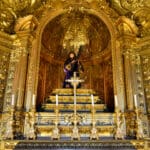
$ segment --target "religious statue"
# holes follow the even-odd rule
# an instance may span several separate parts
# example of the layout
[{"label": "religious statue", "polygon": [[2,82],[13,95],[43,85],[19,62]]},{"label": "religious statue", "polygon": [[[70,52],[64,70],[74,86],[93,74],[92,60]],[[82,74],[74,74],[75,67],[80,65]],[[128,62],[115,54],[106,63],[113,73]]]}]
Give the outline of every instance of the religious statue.
[{"label": "religious statue", "polygon": [[35,139],[36,138],[35,127],[35,114],[31,112],[27,112],[29,113],[26,113],[25,118],[25,130],[24,128],[25,135],[28,141],[30,139]]},{"label": "religious statue", "polygon": [[[84,69],[81,63],[78,58],[78,56],[76,56],[76,55],[73,51],[69,53],[68,57],[65,62],[64,65],[65,79],[64,78],[63,88],[73,88],[73,85],[72,87],[71,83],[65,81],[71,78],[72,77],[73,77],[75,71],[78,78],[79,76],[79,74],[84,71]],[[80,83],[78,86],[78,89],[81,85]]]}]

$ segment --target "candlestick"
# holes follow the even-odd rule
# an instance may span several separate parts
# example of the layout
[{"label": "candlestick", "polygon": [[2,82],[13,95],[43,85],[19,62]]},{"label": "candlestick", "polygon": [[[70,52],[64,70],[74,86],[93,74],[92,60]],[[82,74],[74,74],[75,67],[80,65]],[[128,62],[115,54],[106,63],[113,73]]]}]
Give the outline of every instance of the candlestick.
[{"label": "candlestick", "polygon": [[56,94],[56,104],[58,107],[58,94]]},{"label": "candlestick", "polygon": [[35,103],[36,95],[34,94],[33,93],[32,100],[32,104],[34,107]]},{"label": "candlestick", "polygon": [[16,95],[12,94],[12,98],[11,105],[14,105],[15,103],[15,96]]},{"label": "candlestick", "polygon": [[137,96],[138,95],[134,94],[134,104],[136,108],[138,106],[137,101]]},{"label": "candlestick", "polygon": [[91,96],[92,106],[94,106],[94,98],[92,93]]},{"label": "candlestick", "polygon": [[117,95],[115,95],[115,106],[118,107],[118,102]]}]

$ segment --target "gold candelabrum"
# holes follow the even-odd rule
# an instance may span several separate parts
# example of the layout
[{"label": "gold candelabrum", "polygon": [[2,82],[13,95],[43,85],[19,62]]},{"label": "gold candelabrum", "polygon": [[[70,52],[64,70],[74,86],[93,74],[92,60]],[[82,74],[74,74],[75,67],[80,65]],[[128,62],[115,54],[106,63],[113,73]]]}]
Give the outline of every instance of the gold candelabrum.
[{"label": "gold candelabrum", "polygon": [[135,105],[136,122],[136,137],[139,141],[139,139],[143,139],[144,137],[143,127],[142,122],[142,114],[141,110],[137,107]]},{"label": "gold candelabrum", "polygon": [[14,105],[11,105],[9,112],[11,114],[8,115],[9,117],[7,121],[6,120],[6,124],[4,132],[3,139],[9,139],[13,140],[14,136],[14,114],[15,110]]},{"label": "gold candelabrum", "polygon": [[134,103],[136,118],[136,138],[139,139],[143,139],[144,137],[143,129],[142,120],[143,115],[142,112],[138,107],[138,99],[137,94],[134,94]]},{"label": "gold candelabrum", "polygon": [[99,138],[96,127],[96,123],[95,114],[94,99],[93,94],[91,96],[92,105],[91,103],[92,108],[91,106],[92,110],[91,108],[92,112],[91,115],[92,113],[92,126],[90,139],[93,140],[98,140]]},{"label": "gold candelabrum", "polygon": [[55,125],[52,131],[52,136],[51,136],[53,140],[59,140],[60,139],[60,135],[58,126],[59,122],[59,112],[58,99],[58,95],[56,95],[56,103],[55,116]]},{"label": "gold candelabrum", "polygon": [[24,132],[24,136],[25,136],[27,140],[32,139],[32,140],[36,139],[35,123],[35,117],[36,119],[35,115],[36,113],[35,109],[35,105],[32,105],[31,110],[30,108],[29,112],[25,112],[25,117]]}]

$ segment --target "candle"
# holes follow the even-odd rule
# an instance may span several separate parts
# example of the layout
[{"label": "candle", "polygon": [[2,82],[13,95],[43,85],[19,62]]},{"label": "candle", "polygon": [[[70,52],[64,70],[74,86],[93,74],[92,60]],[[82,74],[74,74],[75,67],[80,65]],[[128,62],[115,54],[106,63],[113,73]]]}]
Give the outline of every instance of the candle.
[{"label": "candle", "polygon": [[34,94],[33,93],[32,100],[32,104],[34,107],[35,103],[36,95]]},{"label": "candle", "polygon": [[56,94],[56,104],[58,107],[58,94]]},{"label": "candle", "polygon": [[94,98],[92,93],[91,96],[92,106],[94,106]]},{"label": "candle", "polygon": [[117,95],[115,95],[115,106],[118,107],[118,102]]},{"label": "candle", "polygon": [[139,106],[137,104],[137,96],[138,95],[134,94],[134,103],[135,107]]},{"label": "candle", "polygon": [[12,94],[12,98],[11,105],[14,105],[15,103],[15,96],[16,95]]}]

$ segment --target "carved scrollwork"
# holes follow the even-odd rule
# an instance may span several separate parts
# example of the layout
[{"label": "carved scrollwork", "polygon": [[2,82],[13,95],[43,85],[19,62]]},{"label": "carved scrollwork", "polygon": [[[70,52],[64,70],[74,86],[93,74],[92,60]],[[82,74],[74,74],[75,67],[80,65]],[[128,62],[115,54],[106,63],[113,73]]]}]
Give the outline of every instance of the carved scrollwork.
[{"label": "carved scrollwork", "polygon": [[133,20],[130,19],[124,16],[122,16],[117,20],[117,24],[116,22],[119,31],[120,33],[129,34],[133,34],[137,35],[138,33],[138,28]]},{"label": "carved scrollwork", "polygon": [[131,11],[132,11],[138,8],[139,7],[143,6],[142,5],[143,0],[120,0],[121,6],[125,9]]},{"label": "carved scrollwork", "polygon": [[111,3],[113,8],[118,12],[123,15],[124,15],[130,12],[131,14],[138,9],[142,8],[140,7],[148,6],[147,4],[149,0],[112,0]]},{"label": "carved scrollwork", "polygon": [[148,36],[150,35],[150,8],[144,7],[146,8],[143,8],[135,12],[134,17],[135,22],[139,28],[140,34],[141,37]]},{"label": "carved scrollwork", "polygon": [[35,116],[34,112],[29,112],[25,114],[25,123],[24,127],[25,137],[28,139],[35,139],[36,138],[35,125]]},{"label": "carved scrollwork", "polygon": [[20,17],[17,21],[16,27],[15,25],[15,30],[16,32],[21,31],[34,31],[36,28],[38,24],[38,22],[35,18],[35,17],[32,16],[34,15],[28,15],[28,16],[21,18]]},{"label": "carved scrollwork", "polygon": [[1,0],[0,3],[0,13],[1,11],[0,18],[1,22],[0,23],[0,30],[11,33],[14,33],[14,30],[15,20],[21,16],[25,16],[25,15],[30,13],[33,12],[34,12],[34,10],[40,6],[38,5],[44,3],[40,0],[11,0],[7,1],[5,0]]},{"label": "carved scrollwork", "polygon": [[126,112],[125,116],[126,120],[126,127],[127,133],[127,137],[135,137],[136,135],[135,129],[136,127],[136,116],[135,112]]}]

